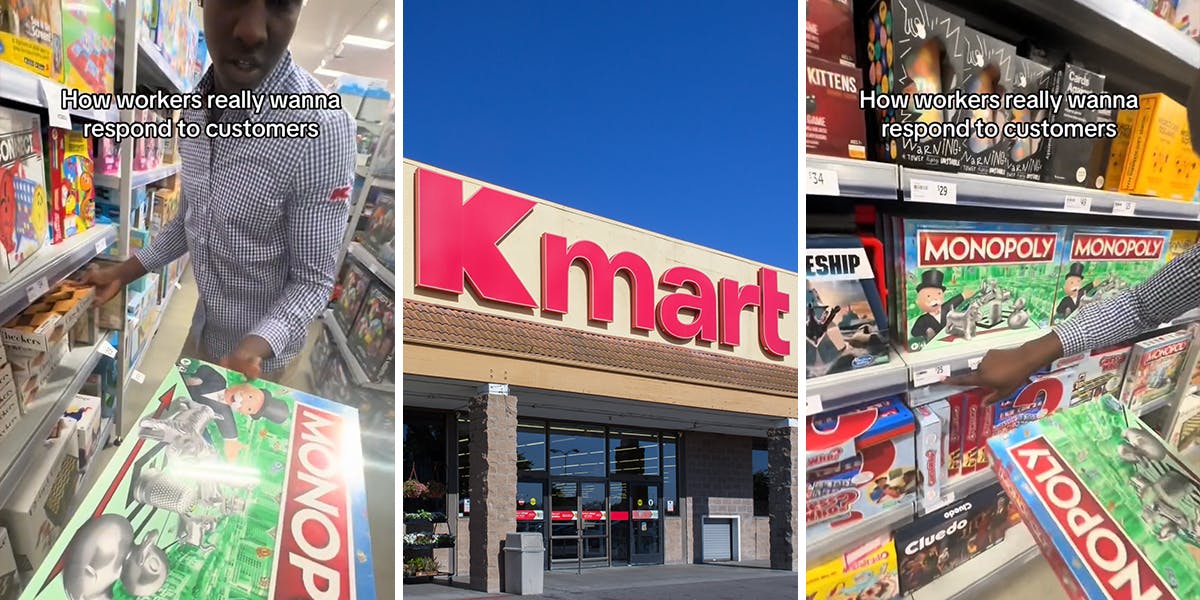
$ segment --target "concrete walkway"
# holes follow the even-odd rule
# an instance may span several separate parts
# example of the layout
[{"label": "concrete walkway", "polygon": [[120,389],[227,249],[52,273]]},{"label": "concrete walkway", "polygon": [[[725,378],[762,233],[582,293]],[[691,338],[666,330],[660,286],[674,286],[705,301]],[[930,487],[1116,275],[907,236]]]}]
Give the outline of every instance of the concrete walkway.
[{"label": "concrete walkway", "polygon": [[[588,569],[579,574],[573,571],[553,571],[545,573],[543,595],[525,597],[552,600],[579,598],[591,600],[685,600],[697,598],[712,600],[794,600],[798,592],[798,574],[791,572],[770,570],[765,562],[736,564],[674,565]],[[452,587],[443,583],[408,585],[403,588],[404,598],[427,600],[470,600],[490,598],[515,598],[505,594],[489,594],[465,589],[465,581]]]}]

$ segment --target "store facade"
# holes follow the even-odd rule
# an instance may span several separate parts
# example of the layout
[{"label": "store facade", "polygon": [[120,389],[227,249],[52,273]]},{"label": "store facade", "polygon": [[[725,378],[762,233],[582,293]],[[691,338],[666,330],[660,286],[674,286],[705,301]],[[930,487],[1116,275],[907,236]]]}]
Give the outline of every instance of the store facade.
[{"label": "store facade", "polygon": [[404,471],[406,516],[425,510],[455,541],[431,552],[439,571],[469,577],[473,588],[499,592],[505,534],[528,531],[543,536],[547,570],[714,561],[763,561],[778,569],[798,569],[798,440],[796,275],[406,160],[404,164]]}]

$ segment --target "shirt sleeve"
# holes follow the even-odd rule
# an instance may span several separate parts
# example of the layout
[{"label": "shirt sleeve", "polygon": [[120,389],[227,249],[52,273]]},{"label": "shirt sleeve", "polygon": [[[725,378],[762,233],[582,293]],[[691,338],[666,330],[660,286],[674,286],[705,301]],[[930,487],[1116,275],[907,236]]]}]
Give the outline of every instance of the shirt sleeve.
[{"label": "shirt sleeve", "polygon": [[347,225],[356,158],[354,139],[355,127],[349,115],[341,111],[335,111],[332,118],[323,123],[320,137],[312,141],[298,162],[294,195],[290,200],[285,223],[288,264],[288,281],[280,299],[250,333],[267,340],[276,356],[282,355],[290,345],[306,335],[308,325],[317,317],[328,303],[332,293],[340,247]]},{"label": "shirt sleeve", "polygon": [[162,228],[157,236],[145,247],[138,251],[135,255],[147,272],[153,272],[180,258],[187,253],[188,249],[184,218],[186,197],[181,193],[180,200],[180,211],[169,223]]},{"label": "shirt sleeve", "polygon": [[1197,245],[1168,263],[1143,283],[1107,301],[1098,302],[1082,307],[1063,323],[1053,328],[1062,343],[1065,356],[1124,342],[1200,306],[1200,245]]}]

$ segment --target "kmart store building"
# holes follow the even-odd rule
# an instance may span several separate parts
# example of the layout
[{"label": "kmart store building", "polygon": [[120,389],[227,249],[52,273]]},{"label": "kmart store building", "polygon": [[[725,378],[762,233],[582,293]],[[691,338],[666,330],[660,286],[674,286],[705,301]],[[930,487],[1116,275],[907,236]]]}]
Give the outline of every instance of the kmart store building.
[{"label": "kmart store building", "polygon": [[406,160],[403,172],[404,479],[419,482],[428,490],[405,500],[405,513],[426,510],[435,515],[434,530],[455,535],[454,547],[432,550],[440,570],[456,573],[478,589],[500,591],[502,544],[508,532],[536,532],[544,537],[547,570],[719,561],[761,561],[779,569],[798,569],[797,275]]}]

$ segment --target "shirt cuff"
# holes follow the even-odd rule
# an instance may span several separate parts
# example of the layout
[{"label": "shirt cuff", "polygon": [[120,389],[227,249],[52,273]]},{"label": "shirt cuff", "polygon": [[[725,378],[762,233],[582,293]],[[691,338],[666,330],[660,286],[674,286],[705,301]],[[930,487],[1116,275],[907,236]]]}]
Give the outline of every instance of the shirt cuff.
[{"label": "shirt cuff", "polygon": [[1086,338],[1083,321],[1079,319],[1068,319],[1067,321],[1054,327],[1053,331],[1059,338],[1063,351],[1062,355],[1065,357],[1082,353],[1087,350]]},{"label": "shirt cuff", "polygon": [[283,356],[291,340],[290,327],[286,321],[278,318],[269,317],[262,320],[250,333],[266,340],[270,346],[275,357]]},{"label": "shirt cuff", "polygon": [[157,248],[153,245],[150,245],[137,251],[134,255],[142,266],[148,273],[156,271],[160,269],[177,258],[173,256],[174,252],[174,248]]}]

